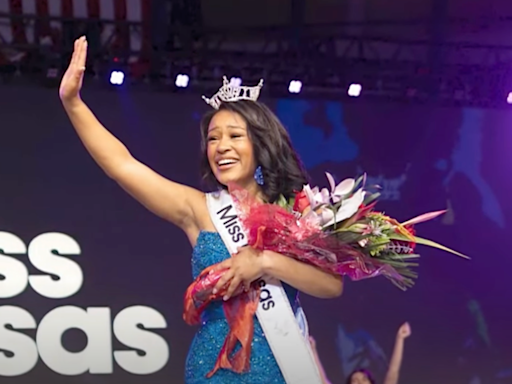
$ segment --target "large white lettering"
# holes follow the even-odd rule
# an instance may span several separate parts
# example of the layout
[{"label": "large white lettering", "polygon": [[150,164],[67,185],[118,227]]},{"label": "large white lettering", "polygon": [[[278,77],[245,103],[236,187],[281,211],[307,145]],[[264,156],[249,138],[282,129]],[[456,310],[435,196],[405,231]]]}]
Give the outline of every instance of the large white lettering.
[{"label": "large white lettering", "polygon": [[[39,324],[36,339],[40,357],[52,370],[63,375],[78,375],[88,372],[95,374],[101,374],[112,373],[113,369],[112,354],[111,318],[109,308],[87,308],[87,310],[71,306],[65,306],[54,309],[45,316]],[[84,332],[87,337],[87,346],[80,352],[69,352],[62,345],[61,340],[64,332],[74,327]]]},{"label": "large white lettering", "polygon": [[[78,256],[81,252],[80,247],[76,241],[67,235],[59,233],[47,233],[40,235],[33,239],[27,248],[21,239],[13,234],[5,232],[0,232],[0,276],[4,276],[0,281],[0,298],[10,298],[21,294],[26,288],[28,284],[39,294],[47,298],[58,299],[70,297],[79,291],[83,283],[83,274],[79,265],[67,257],[72,256]],[[23,255],[27,253],[32,266],[48,274],[42,275],[29,276],[27,268],[21,261],[6,255]]]},{"label": "large white lettering", "polygon": [[[155,309],[139,305],[125,308],[112,320],[111,309],[107,307],[89,307],[85,309],[70,305],[54,308],[45,315],[38,324],[31,313],[25,309],[10,305],[0,306],[0,376],[10,377],[24,375],[32,370],[40,358],[48,368],[57,373],[70,376],[86,373],[95,374],[111,374],[114,370],[114,359],[122,369],[134,374],[147,375],[160,371],[167,363],[169,356],[168,344],[165,339],[151,330],[163,329],[167,327],[166,319]],[[29,286],[40,295],[52,299],[68,298],[79,292],[83,284],[83,275],[80,264],[68,258],[78,256],[82,253],[79,244],[70,236],[60,233],[46,233],[38,236],[32,240],[27,248],[22,240],[15,235],[5,232],[0,232],[0,298],[12,298],[20,294]],[[83,332],[87,339],[87,344],[81,351],[75,352],[68,351],[62,344],[62,339],[65,332],[72,329],[77,329]],[[30,276],[26,266],[19,258],[26,255],[32,265],[45,274]],[[113,340],[114,334],[118,341],[125,345],[129,350],[113,351]],[[35,340],[22,331],[36,330]]]},{"label": "large white lettering", "polygon": [[[60,299],[72,296],[79,291],[83,283],[83,275],[82,270],[76,262],[68,258],[70,256],[78,256],[81,252],[79,244],[69,236],[59,233],[47,233],[38,236],[31,241],[28,248],[28,256],[31,264],[39,270],[48,273],[47,275],[38,275],[29,277],[29,282],[32,288],[42,296],[54,299]],[[55,280],[52,275],[57,276]]]},{"label": "large white lettering", "polygon": [[[21,308],[10,306],[0,306],[0,351],[6,351],[11,353],[12,357],[8,357],[5,352],[0,352],[0,376],[17,376],[29,372],[36,364],[38,360],[38,352],[36,344],[29,336],[16,331],[19,330],[36,329],[37,325],[35,320],[29,312]],[[8,325],[11,329],[7,328]]]},{"label": "large white lettering", "polygon": [[24,255],[27,251],[25,244],[20,238],[10,233],[0,231],[0,299],[14,297],[22,293],[27,288],[29,272],[25,265],[20,261],[12,257],[6,256],[6,254],[15,255]]},{"label": "large white lettering", "polygon": [[133,306],[124,309],[116,316],[113,326],[115,335],[118,340],[125,345],[134,349],[143,351],[145,355],[140,355],[135,351],[118,351],[114,352],[114,356],[117,363],[125,370],[133,374],[146,375],[156,372],[163,368],[167,362],[169,357],[169,351],[167,343],[160,335],[147,331],[147,329],[162,329],[167,327],[165,318],[157,311],[151,308],[140,306]]}]

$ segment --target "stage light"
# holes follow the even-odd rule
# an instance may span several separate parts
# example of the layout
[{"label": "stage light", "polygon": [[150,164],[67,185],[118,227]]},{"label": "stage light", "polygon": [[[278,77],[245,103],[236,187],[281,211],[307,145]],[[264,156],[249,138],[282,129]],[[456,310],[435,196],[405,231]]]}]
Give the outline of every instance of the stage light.
[{"label": "stage light", "polygon": [[113,85],[121,85],[123,84],[125,75],[124,74],[122,71],[115,70],[111,72],[110,79],[110,83]]},{"label": "stage light", "polygon": [[289,84],[289,88],[288,89],[290,93],[300,93],[302,86],[302,85],[301,81],[296,80],[292,80]]},{"label": "stage light", "polygon": [[362,89],[362,86],[359,84],[353,84],[355,83],[351,84],[350,85],[347,92],[349,96],[354,97],[359,97],[361,93]]},{"label": "stage light", "polygon": [[238,87],[241,86],[242,83],[242,79],[238,77],[232,77],[230,80],[230,85]]},{"label": "stage light", "polygon": [[512,92],[510,92],[507,97],[507,102],[508,104],[512,104]]},{"label": "stage light", "polygon": [[176,77],[175,85],[178,87],[182,88],[186,88],[188,86],[189,80],[189,76],[185,74],[178,74]]}]

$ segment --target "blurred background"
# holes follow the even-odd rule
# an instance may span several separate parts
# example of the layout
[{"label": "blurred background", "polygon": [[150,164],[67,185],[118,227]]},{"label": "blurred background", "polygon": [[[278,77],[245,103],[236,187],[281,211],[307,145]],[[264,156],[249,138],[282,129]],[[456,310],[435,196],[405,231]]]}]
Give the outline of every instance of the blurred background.
[{"label": "blurred background", "polygon": [[[208,110],[200,95],[211,95],[221,86],[223,74],[234,84],[255,85],[262,77],[265,81],[261,100],[268,104],[285,124],[315,184],[326,184],[324,172],[329,171],[339,180],[366,172],[371,182],[383,187],[379,209],[401,220],[432,210],[448,209],[443,218],[418,226],[418,233],[471,256],[471,262],[431,249],[423,249],[417,285],[403,293],[383,278],[347,283],[343,297],[335,300],[302,299],[323,365],[332,383],[342,383],[354,368],[367,367],[383,382],[399,326],[408,320],[413,333],[406,341],[399,383],[430,384],[512,384],[512,295],[508,241],[512,233],[512,147],[512,3],[505,0],[149,0],[0,0],[0,361],[1,383],[182,383],[185,358],[194,330],[181,319],[183,294],[190,281],[190,245],[179,230],[148,213],[102,173],[81,146],[59,102],[57,88],[77,37],[87,35],[89,52],[83,97],[100,120],[141,160],[168,178],[200,188],[198,119]],[[52,255],[65,260],[58,272],[49,267]],[[62,283],[61,295],[51,290],[60,276],[71,276]]]}]

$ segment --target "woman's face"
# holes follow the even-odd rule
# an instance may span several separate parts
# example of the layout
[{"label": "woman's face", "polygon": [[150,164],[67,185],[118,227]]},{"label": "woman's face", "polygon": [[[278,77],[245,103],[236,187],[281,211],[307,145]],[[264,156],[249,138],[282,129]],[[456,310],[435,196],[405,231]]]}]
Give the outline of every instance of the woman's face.
[{"label": "woman's face", "polygon": [[353,374],[351,378],[350,384],[371,384],[371,382],[366,374],[362,372],[357,372]]},{"label": "woman's face", "polygon": [[207,140],[207,155],[210,166],[216,178],[221,184],[226,186],[230,182],[235,182],[242,187],[249,188],[256,186],[254,178],[254,174],[256,167],[252,143],[249,137],[246,121],[236,112],[221,110],[211,119],[208,129]]}]

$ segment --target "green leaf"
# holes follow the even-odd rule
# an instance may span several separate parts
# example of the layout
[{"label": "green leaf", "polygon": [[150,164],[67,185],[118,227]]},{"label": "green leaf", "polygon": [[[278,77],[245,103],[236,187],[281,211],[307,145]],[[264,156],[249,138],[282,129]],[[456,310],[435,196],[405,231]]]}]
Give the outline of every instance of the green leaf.
[{"label": "green leaf", "polygon": [[357,179],[356,180],[353,190],[352,189],[351,193],[357,190],[362,187],[364,187],[366,180],[366,175],[365,173]]},{"label": "green leaf", "polygon": [[364,248],[368,250],[372,250],[383,246],[389,244],[390,240],[386,238],[379,241],[374,241],[370,244],[364,247]]},{"label": "green leaf", "polygon": [[286,199],[283,195],[280,195],[277,201],[277,205],[278,205],[283,208],[287,208],[288,204],[288,203]]},{"label": "green leaf", "polygon": [[331,209],[336,212],[338,211],[342,204],[343,200],[343,199],[338,202],[334,204],[330,205]]},{"label": "green leaf", "polygon": [[[331,204],[330,206],[326,206],[333,212],[333,216],[334,218],[336,217],[337,209],[335,209]],[[338,227],[339,222],[338,224],[336,221],[333,224],[333,228],[335,231]]]},{"label": "green leaf", "polygon": [[415,267],[419,266],[419,263],[415,263],[405,262],[393,260],[380,260],[383,262],[397,268],[404,267],[402,268]]},{"label": "green leaf", "polygon": [[364,224],[360,222],[356,222],[354,223],[348,224],[345,226],[336,230],[336,232],[340,231],[341,232],[347,231],[352,232],[359,233],[362,235],[364,231],[366,228],[366,224]]},{"label": "green leaf", "polygon": [[[400,275],[404,276],[402,277],[406,277],[410,278],[415,279],[418,277],[418,273],[412,271],[408,269],[403,269],[399,271],[398,271]],[[406,279],[412,281],[414,280]]]},{"label": "green leaf", "polygon": [[[415,243],[435,248],[454,254],[458,256],[466,259],[470,259],[469,257],[463,254],[442,245],[430,240],[421,238],[416,236],[413,236]],[[410,241],[406,236],[396,233],[389,233],[388,235],[390,239],[395,240],[401,241],[410,242]]]},{"label": "green leaf", "polygon": [[406,282],[405,279],[403,281],[399,282],[398,282],[393,279],[391,281],[396,287],[405,292],[409,288],[413,286],[413,282]]},{"label": "green leaf", "polygon": [[386,256],[392,259],[400,259],[404,260],[411,259],[415,259],[420,258],[420,255],[418,254],[399,254],[393,253]]},{"label": "green leaf", "polygon": [[337,239],[344,243],[349,244],[355,243],[368,237],[370,236],[366,235],[363,235],[360,233],[348,231],[341,231],[337,232],[334,232],[337,234],[335,235]]},{"label": "green leaf", "polygon": [[289,210],[292,210],[294,206],[295,202],[295,197],[292,197],[287,203],[287,208],[289,208]]},{"label": "green leaf", "polygon": [[368,196],[367,196],[363,202],[363,203],[366,207],[368,205],[380,197],[381,194],[378,192],[372,194]]}]

